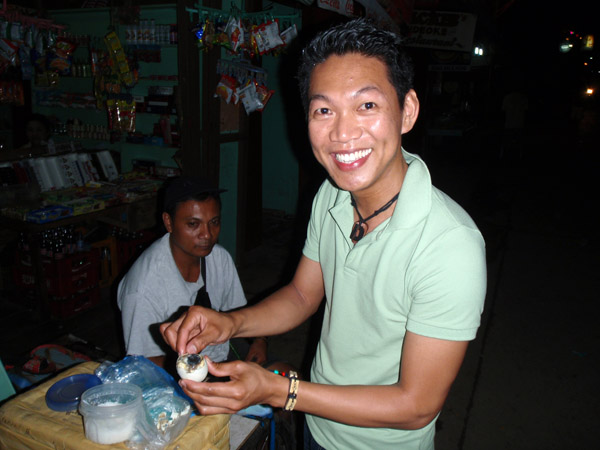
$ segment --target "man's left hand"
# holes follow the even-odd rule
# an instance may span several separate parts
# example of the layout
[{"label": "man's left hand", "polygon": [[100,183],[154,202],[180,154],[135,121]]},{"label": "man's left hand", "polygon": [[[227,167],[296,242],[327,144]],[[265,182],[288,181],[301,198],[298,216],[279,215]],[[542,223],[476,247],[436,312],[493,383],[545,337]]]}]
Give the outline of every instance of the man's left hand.
[{"label": "man's left hand", "polygon": [[285,404],[289,382],[287,378],[273,373],[256,364],[239,361],[220,363],[215,363],[206,357],[209,373],[214,376],[220,378],[228,377],[230,381],[224,382],[217,381],[213,382],[197,382],[183,379],[178,382],[183,390],[194,402],[201,415],[223,414],[221,413],[232,414],[249,406],[257,404],[269,404],[275,407],[281,407]]}]

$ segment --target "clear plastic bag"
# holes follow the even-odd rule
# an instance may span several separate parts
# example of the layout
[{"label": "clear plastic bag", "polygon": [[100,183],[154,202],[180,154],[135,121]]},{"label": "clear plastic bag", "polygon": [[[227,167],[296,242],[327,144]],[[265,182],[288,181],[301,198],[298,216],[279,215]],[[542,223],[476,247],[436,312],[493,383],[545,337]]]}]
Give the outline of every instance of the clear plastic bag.
[{"label": "clear plastic bag", "polygon": [[136,435],[127,444],[129,448],[151,450],[163,448],[176,439],[185,427],[192,413],[193,402],[185,394],[172,376],[161,368],[142,356],[128,356],[117,363],[105,362],[96,369],[95,374],[105,383],[133,383],[142,389],[144,404],[144,416],[138,422]]}]

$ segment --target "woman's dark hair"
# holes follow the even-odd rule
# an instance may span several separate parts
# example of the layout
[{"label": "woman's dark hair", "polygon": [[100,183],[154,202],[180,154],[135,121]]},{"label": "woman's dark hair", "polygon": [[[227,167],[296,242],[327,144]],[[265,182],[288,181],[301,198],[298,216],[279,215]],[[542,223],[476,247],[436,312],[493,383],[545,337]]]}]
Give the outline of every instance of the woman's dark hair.
[{"label": "woman's dark hair", "polygon": [[386,65],[389,79],[396,91],[401,108],[404,103],[404,99],[409,90],[413,88],[414,72],[412,61],[401,46],[401,37],[395,33],[380,28],[373,24],[369,19],[359,18],[333,27],[318,34],[303,50],[297,75],[301,97],[305,112],[308,113],[310,79],[314,68],[332,55],[342,56],[348,53],[357,53],[365,56],[377,58]]}]

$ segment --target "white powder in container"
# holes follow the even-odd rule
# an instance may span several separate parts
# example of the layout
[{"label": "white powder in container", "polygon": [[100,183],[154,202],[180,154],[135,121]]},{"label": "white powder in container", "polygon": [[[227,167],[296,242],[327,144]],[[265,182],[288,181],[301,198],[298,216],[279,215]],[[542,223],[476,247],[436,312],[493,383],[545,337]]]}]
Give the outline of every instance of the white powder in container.
[{"label": "white powder in container", "polygon": [[87,439],[100,444],[114,444],[128,440],[133,436],[136,430],[136,422],[142,403],[142,396],[141,389],[135,385],[122,383],[111,383],[93,387],[82,395],[79,410],[83,416],[85,433]]}]

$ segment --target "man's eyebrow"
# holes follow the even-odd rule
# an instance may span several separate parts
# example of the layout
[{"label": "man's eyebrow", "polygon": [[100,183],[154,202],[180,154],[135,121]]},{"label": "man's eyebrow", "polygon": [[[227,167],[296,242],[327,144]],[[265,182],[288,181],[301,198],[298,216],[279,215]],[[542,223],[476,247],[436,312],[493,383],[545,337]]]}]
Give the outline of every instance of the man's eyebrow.
[{"label": "man's eyebrow", "polygon": [[361,95],[370,91],[374,91],[381,92],[381,91],[378,87],[370,85],[368,86],[366,86],[360,89],[353,94],[354,99],[355,98]]},{"label": "man's eyebrow", "polygon": [[[352,94],[352,98],[356,98],[365,93],[372,91],[381,92],[381,90],[377,87],[372,85],[368,85],[358,90]],[[309,99],[309,103],[315,100],[321,100],[326,102],[330,102],[330,100],[328,96],[324,94],[313,94]]]},{"label": "man's eyebrow", "polygon": [[312,94],[309,99],[309,103],[315,100],[322,100],[326,102],[328,102],[330,101],[329,97],[323,94]]}]

